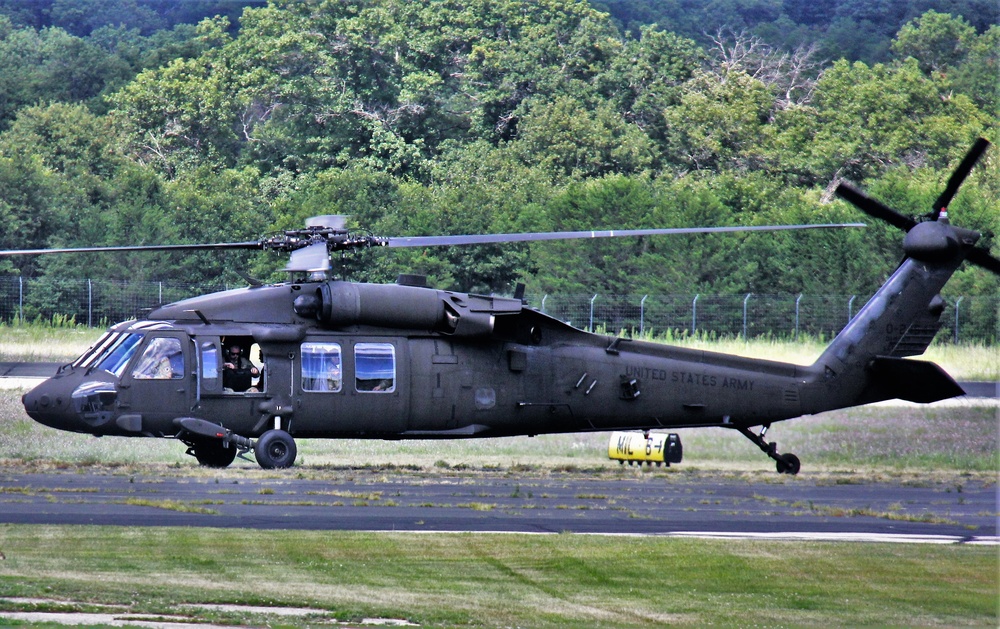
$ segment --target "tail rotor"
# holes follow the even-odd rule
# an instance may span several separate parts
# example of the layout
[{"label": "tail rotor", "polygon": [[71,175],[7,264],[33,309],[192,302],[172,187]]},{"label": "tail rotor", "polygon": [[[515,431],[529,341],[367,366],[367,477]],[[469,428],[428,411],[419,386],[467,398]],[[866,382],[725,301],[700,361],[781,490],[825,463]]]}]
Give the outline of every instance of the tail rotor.
[{"label": "tail rotor", "polygon": [[991,142],[979,137],[950,176],[945,188],[934,203],[931,212],[921,217],[915,218],[904,215],[869,196],[857,188],[847,183],[840,183],[835,190],[836,195],[851,203],[870,216],[888,223],[908,233],[903,246],[909,256],[919,259],[938,259],[952,256],[958,249],[965,249],[965,260],[1000,276],[1000,260],[983,248],[974,246],[980,234],[948,225],[947,207],[954,197],[958,190],[989,146]]}]

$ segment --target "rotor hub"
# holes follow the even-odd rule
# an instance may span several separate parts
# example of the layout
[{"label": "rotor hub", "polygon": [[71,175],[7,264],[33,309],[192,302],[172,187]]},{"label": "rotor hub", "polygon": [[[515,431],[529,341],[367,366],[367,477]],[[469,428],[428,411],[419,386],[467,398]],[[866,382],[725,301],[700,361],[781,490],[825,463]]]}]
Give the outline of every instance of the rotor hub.
[{"label": "rotor hub", "polygon": [[918,260],[932,262],[938,262],[950,259],[959,251],[959,240],[955,229],[945,222],[930,221],[917,224],[906,234],[904,241],[904,250],[907,255]]}]

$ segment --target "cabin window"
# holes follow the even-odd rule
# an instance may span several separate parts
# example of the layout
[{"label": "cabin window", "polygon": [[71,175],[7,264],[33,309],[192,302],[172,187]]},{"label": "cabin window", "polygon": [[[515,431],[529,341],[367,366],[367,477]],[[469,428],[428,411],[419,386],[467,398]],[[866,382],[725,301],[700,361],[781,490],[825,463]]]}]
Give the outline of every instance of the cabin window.
[{"label": "cabin window", "polygon": [[301,385],[303,391],[312,392],[339,392],[342,387],[342,361],[340,345],[335,343],[308,342],[301,345]]},{"label": "cabin window", "polygon": [[180,340],[172,337],[163,337],[150,340],[132,373],[132,377],[138,379],[179,379],[184,377],[184,359]]},{"label": "cabin window", "polygon": [[356,343],[355,348],[356,390],[360,392],[395,392],[395,379],[396,375],[395,352],[394,345],[387,343]]},{"label": "cabin window", "polygon": [[205,342],[201,344],[201,361],[202,379],[215,381],[219,374],[219,350],[215,343],[211,342]]}]

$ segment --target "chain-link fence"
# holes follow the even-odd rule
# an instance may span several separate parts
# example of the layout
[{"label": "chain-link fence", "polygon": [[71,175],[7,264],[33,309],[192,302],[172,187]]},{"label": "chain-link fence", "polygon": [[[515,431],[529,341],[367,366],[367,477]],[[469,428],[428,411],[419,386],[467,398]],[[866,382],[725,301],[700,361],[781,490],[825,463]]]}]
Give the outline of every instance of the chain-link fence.
[{"label": "chain-link fence", "polygon": [[[803,335],[831,339],[860,309],[871,295],[775,295],[751,293],[740,295],[687,294],[653,295],[582,295],[560,294],[527,296],[529,305],[580,328],[635,335],[641,333],[754,338],[758,337],[793,338]],[[5,322],[65,319],[93,327],[103,327],[115,322],[139,316],[146,310],[165,303],[230,287],[219,285],[182,285],[159,282],[133,282],[79,279],[33,279],[18,277],[0,277],[0,320]],[[939,338],[960,342],[996,343],[1000,335],[1000,296],[960,296],[947,299]]]},{"label": "chain-link fence", "polygon": [[159,305],[202,294],[225,289],[224,285],[181,285],[162,282],[139,282],[81,279],[34,279],[18,277],[0,277],[0,320],[5,322],[66,319],[91,327],[105,327],[112,323],[142,316],[143,312]]},{"label": "chain-link fence", "polygon": [[[529,295],[529,304],[550,315],[585,329],[603,329],[610,333],[640,333],[754,338],[763,337],[795,339],[802,335],[828,339],[836,336],[872,295],[776,295],[750,293],[739,295],[687,294],[655,295]],[[959,342],[996,343],[1000,335],[1000,296],[961,296],[945,300],[946,306],[941,318],[942,328],[938,338]]]}]

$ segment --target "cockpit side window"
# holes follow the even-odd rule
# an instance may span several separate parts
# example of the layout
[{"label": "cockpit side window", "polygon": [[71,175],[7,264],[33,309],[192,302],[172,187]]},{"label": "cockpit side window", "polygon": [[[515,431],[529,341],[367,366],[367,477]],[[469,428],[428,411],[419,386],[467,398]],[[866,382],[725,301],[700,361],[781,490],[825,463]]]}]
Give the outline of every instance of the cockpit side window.
[{"label": "cockpit side window", "polygon": [[339,392],[342,387],[342,368],[341,349],[339,344],[333,343],[308,342],[301,345],[301,365],[302,371],[301,382],[302,390],[310,392]]},{"label": "cockpit side window", "polygon": [[360,392],[394,392],[396,375],[395,348],[391,343],[356,343],[355,350],[356,389]]},{"label": "cockpit side window", "polygon": [[179,379],[184,377],[184,359],[180,340],[172,337],[151,338],[132,373],[132,377],[138,379]]}]

